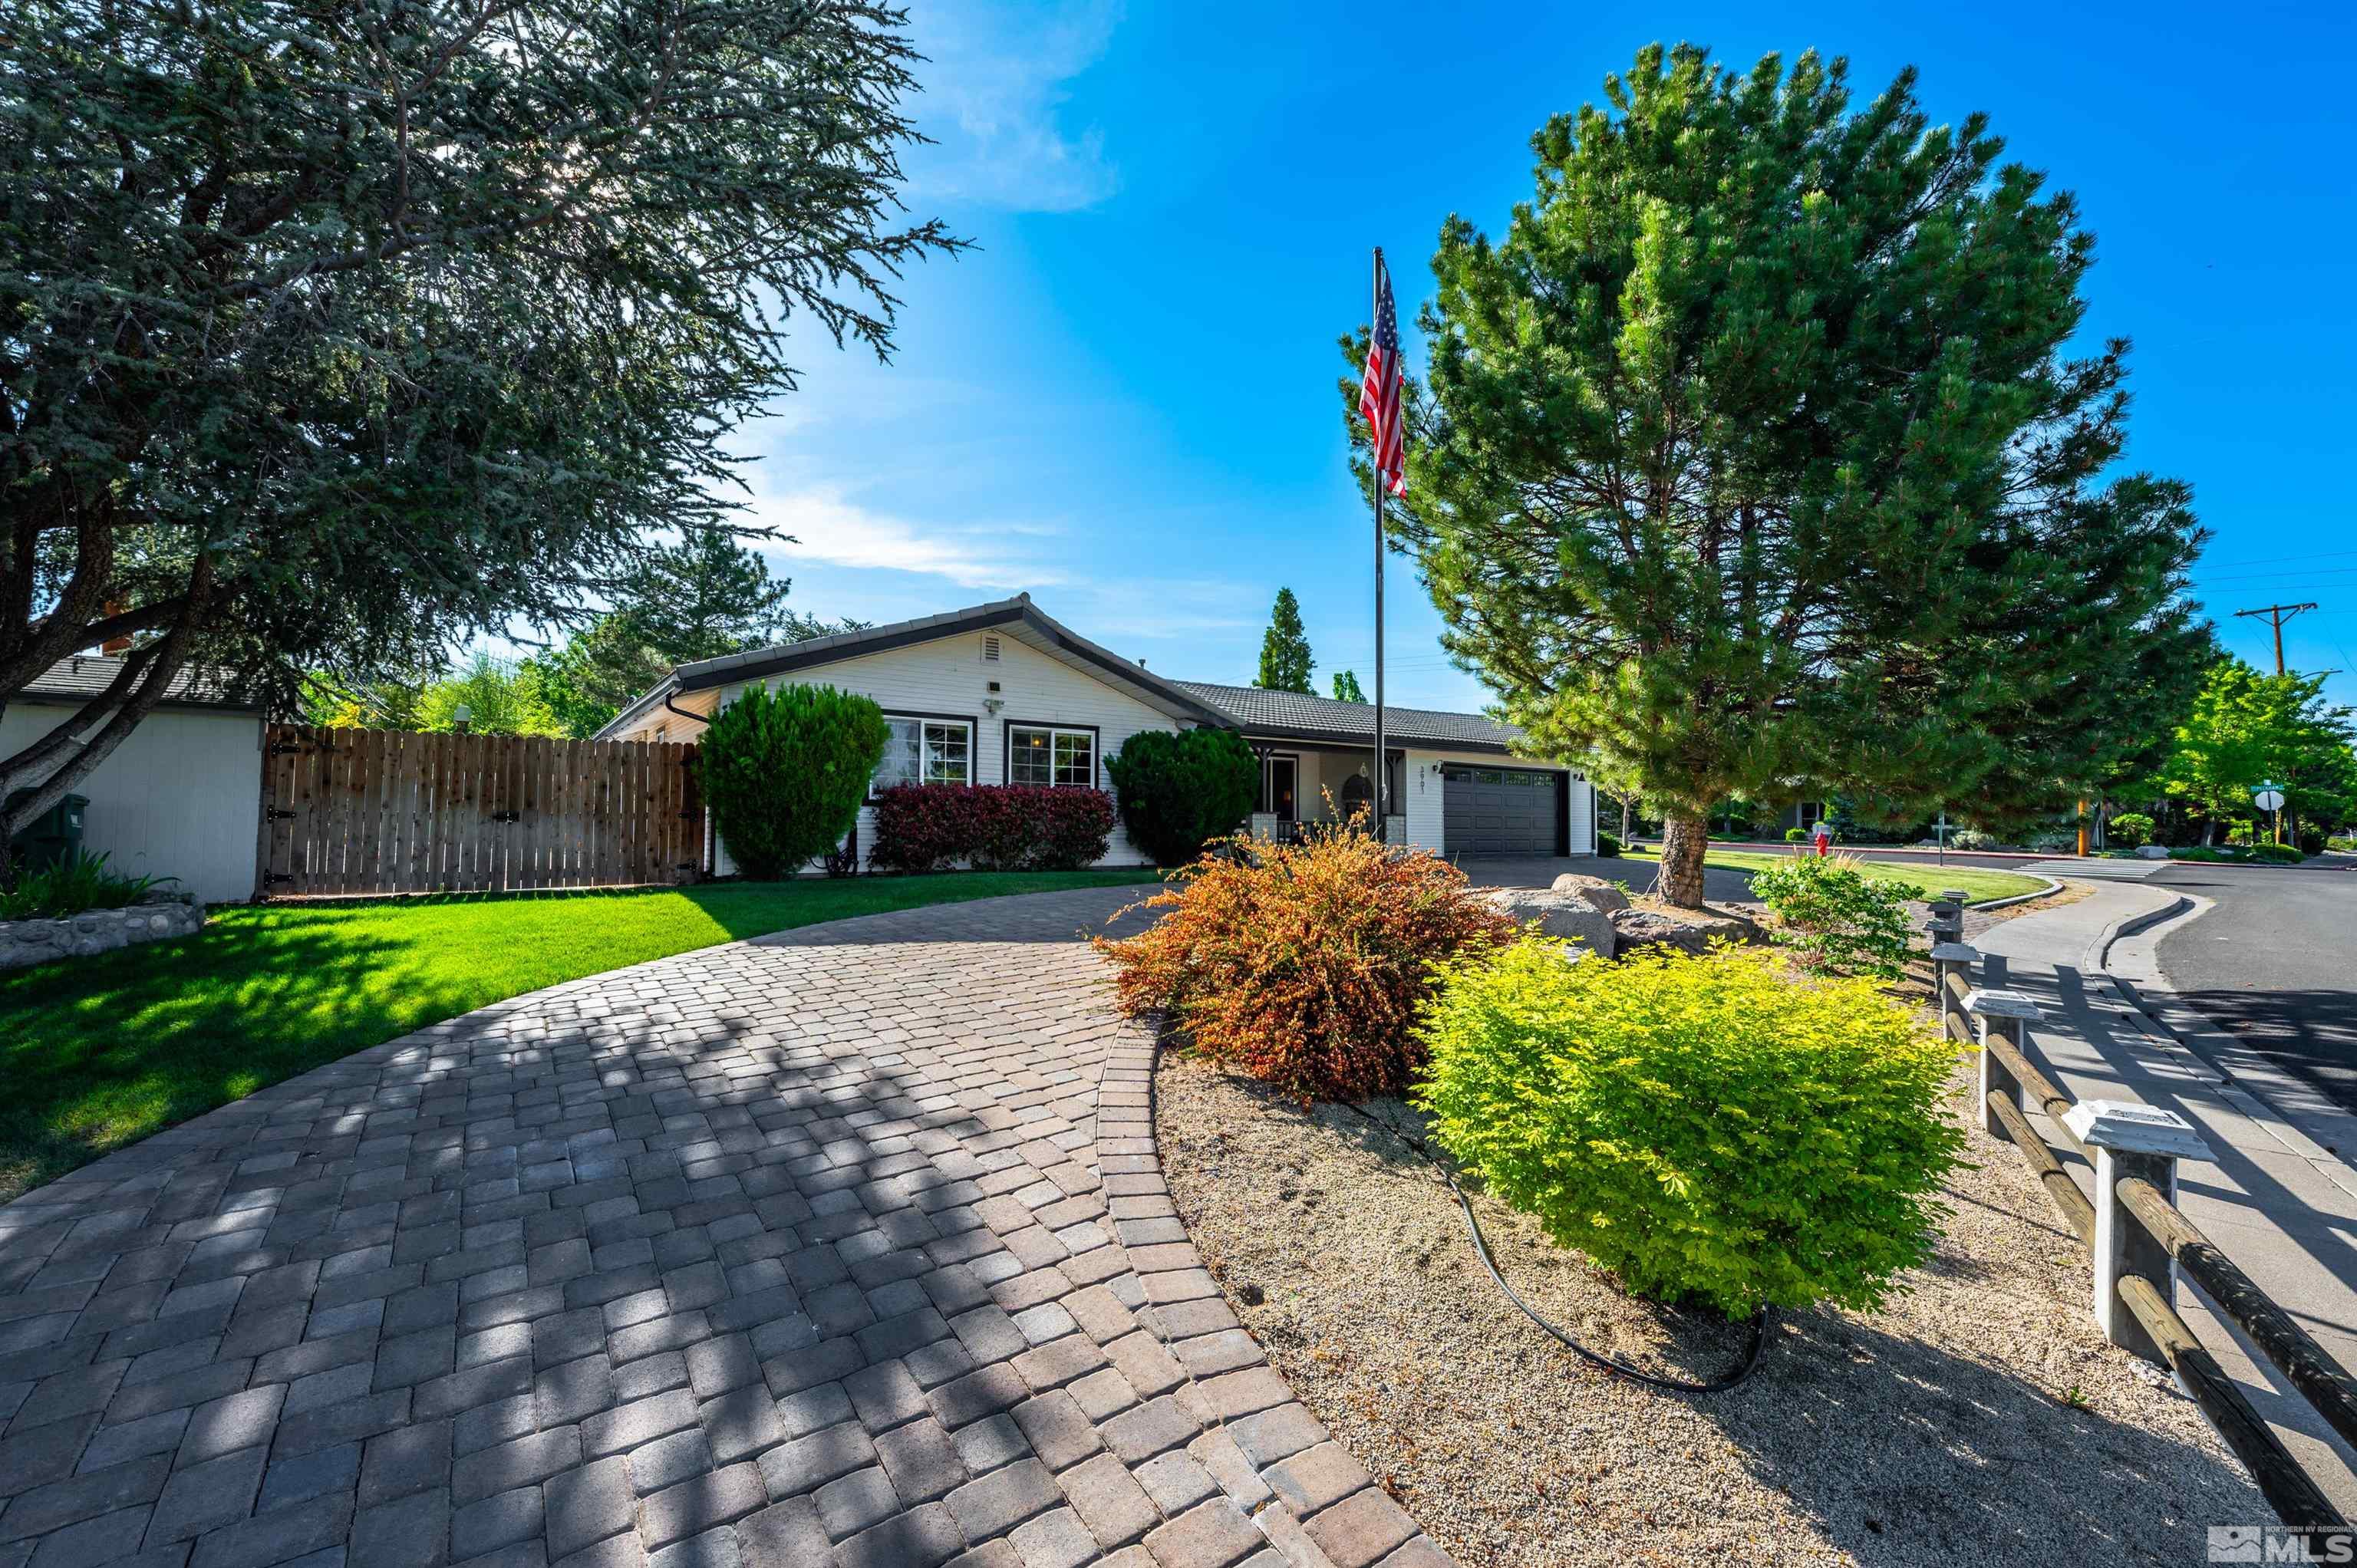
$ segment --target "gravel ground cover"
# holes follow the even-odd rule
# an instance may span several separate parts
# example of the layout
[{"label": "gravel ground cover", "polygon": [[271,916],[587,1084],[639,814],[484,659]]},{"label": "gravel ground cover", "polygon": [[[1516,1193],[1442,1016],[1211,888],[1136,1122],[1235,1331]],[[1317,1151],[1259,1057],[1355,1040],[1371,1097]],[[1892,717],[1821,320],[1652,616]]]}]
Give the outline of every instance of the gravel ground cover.
[{"label": "gravel ground cover", "polygon": [[[2088,1316],[2086,1262],[2012,1150],[1974,1132],[1968,1168],[1951,1179],[1943,1247],[1883,1310],[1817,1310],[1778,1319],[1756,1376],[1733,1391],[1709,1396],[1663,1393],[1588,1368],[1520,1316],[1480,1267],[1449,1190],[1402,1143],[1346,1108],[1301,1109],[1172,1048],[1157,1070],[1157,1125],[1165,1172],[1189,1233],[1240,1316],[1300,1397],[1439,1541],[1469,1566],[1652,1563],[1925,1564],[2200,1563],[2205,1525],[2273,1517],[2191,1406],[2138,1362],[2103,1345]],[[1598,1348],[1688,1378],[1708,1377],[1741,1353],[1739,1328],[1631,1301],[1588,1262],[1544,1240],[1534,1223],[1482,1199],[1482,1220],[1507,1276],[1541,1310]],[[1367,1110],[1415,1123],[1403,1106],[1380,1101]]]}]

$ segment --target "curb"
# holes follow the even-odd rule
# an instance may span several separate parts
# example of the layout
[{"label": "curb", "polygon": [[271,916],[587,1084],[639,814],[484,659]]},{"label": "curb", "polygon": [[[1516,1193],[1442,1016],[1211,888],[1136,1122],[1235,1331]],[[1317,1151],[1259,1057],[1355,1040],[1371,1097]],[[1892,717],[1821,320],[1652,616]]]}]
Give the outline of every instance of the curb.
[{"label": "curb", "polygon": [[[2108,966],[2090,971],[2108,984],[2156,1034],[2192,1058],[2200,1075],[2214,1079],[2226,1096],[2294,1156],[2318,1166],[2328,1180],[2357,1195],[2357,1116],[2330,1101],[2185,1003],[2159,969],[2156,951],[2143,955],[2148,961],[2125,972],[2114,972]],[[2191,913],[2156,911],[2157,918],[2128,921],[2120,937],[2136,935],[2179,918],[2199,918],[2215,906],[2210,900],[2194,898]]]},{"label": "curb", "polygon": [[1966,912],[1986,912],[2052,896],[2063,890],[2064,883],[2058,879],[2040,877],[2046,885],[2043,888],[2036,891],[2010,896],[2005,898],[1977,903],[1967,902],[1964,907]]},{"label": "curb", "polygon": [[2193,899],[2179,893],[2167,905],[2115,920],[2101,932],[2085,951],[2082,966],[2089,973],[2106,973],[2110,950],[2119,940],[2175,918],[2194,908]]}]

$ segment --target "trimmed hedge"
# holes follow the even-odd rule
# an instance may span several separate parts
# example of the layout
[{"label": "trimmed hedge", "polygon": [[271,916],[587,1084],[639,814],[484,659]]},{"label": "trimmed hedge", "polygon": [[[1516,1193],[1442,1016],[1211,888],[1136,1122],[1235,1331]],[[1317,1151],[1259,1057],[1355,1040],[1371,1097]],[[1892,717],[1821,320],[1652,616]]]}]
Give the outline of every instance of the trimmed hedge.
[{"label": "trimmed hedge", "polygon": [[910,873],[930,871],[960,860],[984,870],[1078,869],[1105,855],[1115,815],[1111,799],[1097,789],[1030,786],[972,786],[905,784],[882,792],[875,800],[873,864],[886,869]]},{"label": "trimmed hedge", "polygon": [[773,691],[754,685],[716,714],[698,743],[699,780],[721,841],[742,874],[759,881],[789,876],[835,848],[850,831],[889,738],[890,729],[876,702],[827,686],[791,685]]},{"label": "trimmed hedge", "polygon": [[1199,728],[1181,732],[1150,730],[1133,735],[1105,764],[1119,798],[1119,812],[1132,842],[1161,865],[1178,865],[1192,861],[1211,841],[1230,835],[1242,827],[1259,798],[1261,768],[1249,745],[1236,733],[1222,729]]}]

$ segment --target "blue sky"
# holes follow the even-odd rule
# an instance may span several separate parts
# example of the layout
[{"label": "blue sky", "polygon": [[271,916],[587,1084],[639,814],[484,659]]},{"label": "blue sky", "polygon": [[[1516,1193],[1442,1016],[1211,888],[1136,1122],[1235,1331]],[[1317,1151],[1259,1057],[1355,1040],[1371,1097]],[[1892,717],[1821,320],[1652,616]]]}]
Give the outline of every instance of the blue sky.
[{"label": "blue sky", "polygon": [[[1248,682],[1273,595],[1286,585],[1301,598],[1322,689],[1333,670],[1353,667],[1371,688],[1371,525],[1349,477],[1336,392],[1338,335],[1367,318],[1368,246],[1387,247],[1407,319],[1431,289],[1426,261],[1443,217],[1459,211],[1494,232],[1530,188],[1528,137],[1548,114],[1600,99],[1599,81],[1647,41],[1693,39],[1743,65],[1771,49],[1847,54],[1862,98],[1910,61],[1935,121],[1986,109],[2017,156],[2078,193],[2099,245],[2087,331],[2135,338],[2131,464],[2190,478],[2212,541],[2196,585],[2234,650],[2271,660],[2265,626],[2224,612],[2284,599],[2321,602],[2286,630],[2294,668],[2341,668],[2333,695],[2357,703],[2357,532],[2341,491],[2357,421],[2345,330],[2357,198],[2348,169],[2357,99],[2334,84],[2357,33],[2346,7],[1986,5],[1959,27],[1953,6],[1228,5],[1067,0],[910,0],[928,90],[912,109],[937,144],[910,157],[910,207],[942,217],[980,248],[909,277],[898,354],[887,366],[814,337],[801,348],[803,389],[739,435],[760,519],[799,537],[771,553],[802,610],[880,620],[942,611],[1028,588],[1050,615],[1167,674]],[[1484,692],[1447,660],[1410,560],[1389,565],[1391,698],[1419,706],[1477,707]]]}]

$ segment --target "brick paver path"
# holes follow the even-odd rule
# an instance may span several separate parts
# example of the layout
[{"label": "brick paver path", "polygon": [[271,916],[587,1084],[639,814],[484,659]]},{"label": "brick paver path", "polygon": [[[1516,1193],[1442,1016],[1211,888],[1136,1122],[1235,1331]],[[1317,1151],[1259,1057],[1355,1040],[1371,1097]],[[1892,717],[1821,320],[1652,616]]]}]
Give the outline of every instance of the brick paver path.
[{"label": "brick paver path", "polygon": [[1102,962],[1075,939],[1135,895],[1108,888],[926,908],[818,926],[574,982],[386,1043],[151,1138],[0,1209],[0,1568],[439,1568],[911,1565],[1415,1566],[1447,1561],[1292,1397],[1220,1298],[1173,1214],[1153,1151],[1150,1035],[1111,1014]]}]

